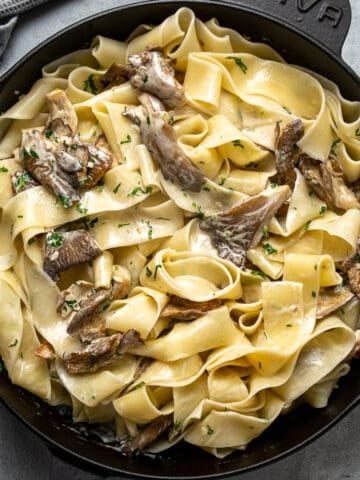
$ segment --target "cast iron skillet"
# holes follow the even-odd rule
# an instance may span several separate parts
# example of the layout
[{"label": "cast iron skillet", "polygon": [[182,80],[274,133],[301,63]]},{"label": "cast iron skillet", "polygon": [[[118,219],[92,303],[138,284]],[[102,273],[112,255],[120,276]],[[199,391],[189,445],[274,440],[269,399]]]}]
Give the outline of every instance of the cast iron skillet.
[{"label": "cast iron skillet", "polygon": [[[310,68],[334,81],[339,85],[344,96],[350,99],[359,100],[360,80],[341,58],[341,49],[350,25],[351,15],[349,0],[255,0],[177,1],[161,0],[131,1],[119,1],[118,8],[88,19],[66,29],[39,46],[0,79],[0,111],[4,111],[17,101],[13,91],[26,92],[40,75],[41,67],[53,59],[88,44],[94,35],[101,34],[123,39],[140,23],[157,24],[181,6],[191,7],[199,17],[205,20],[216,16],[222,25],[234,28],[256,40],[265,40],[280,52],[288,61]],[[5,405],[23,422],[44,439],[48,446],[59,456],[79,466],[103,473],[155,479],[216,478],[237,474],[259,467],[278,459],[300,448],[323,433],[359,403],[360,397],[360,366],[358,362],[353,364],[350,374],[340,381],[340,388],[333,392],[328,408],[318,410],[302,407],[291,414],[281,418],[259,438],[252,442],[244,452],[237,452],[220,461],[188,445],[176,447],[162,455],[128,458],[122,455],[117,444],[109,436],[107,445],[100,441],[96,429],[82,425],[74,425],[65,409],[53,409],[23,389],[11,384],[4,373],[0,378],[0,396]]]}]

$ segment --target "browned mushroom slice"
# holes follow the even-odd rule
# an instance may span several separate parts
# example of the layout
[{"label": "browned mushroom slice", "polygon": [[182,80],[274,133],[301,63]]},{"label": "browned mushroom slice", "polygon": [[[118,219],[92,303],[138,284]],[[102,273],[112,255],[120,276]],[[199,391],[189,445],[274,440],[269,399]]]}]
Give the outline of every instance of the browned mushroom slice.
[{"label": "browned mushroom slice", "polygon": [[244,266],[247,250],[255,246],[261,239],[263,232],[263,227],[268,224],[282,204],[288,199],[291,194],[291,189],[287,186],[283,186],[271,191],[266,191],[247,200],[227,211],[207,218],[199,222],[200,228],[209,233],[211,239],[218,252],[219,256],[229,260],[239,267]]},{"label": "browned mushroom slice", "polygon": [[104,74],[101,80],[102,85],[106,88],[122,84],[128,79],[129,73],[129,66],[113,63]]},{"label": "browned mushroom slice", "polygon": [[86,322],[83,325],[79,330],[79,334],[81,342],[85,343],[89,343],[97,339],[106,335],[106,321],[103,316],[98,314],[91,318]]},{"label": "browned mushroom slice", "polygon": [[280,185],[288,185],[292,190],[294,187],[296,178],[295,167],[295,155],[297,148],[296,144],[304,136],[304,127],[302,122],[299,118],[286,125],[281,134],[279,123],[277,123],[276,130],[276,136],[275,155],[277,175],[277,180]]},{"label": "browned mushroom slice", "polygon": [[354,296],[353,292],[347,287],[338,286],[334,287],[330,287],[321,289],[318,298],[317,312],[316,317],[319,319],[323,318],[338,309],[342,307],[351,300]]},{"label": "browned mushroom slice", "polygon": [[146,107],[134,107],[133,109],[127,108],[123,114],[139,126],[142,140],[154,159],[158,164],[165,179],[172,181],[184,189],[194,192],[200,192],[201,188],[206,182],[206,178],[202,172],[185,154],[177,142],[177,138],[174,128],[165,121],[163,111],[158,111],[154,110],[154,105],[160,106],[159,100],[147,94],[142,94],[139,99]]},{"label": "browned mushroom slice", "polygon": [[117,81],[122,84],[123,77],[129,78],[131,85],[135,88],[141,91],[150,93],[161,99],[166,106],[171,109],[183,105],[186,100],[182,85],[175,79],[175,71],[172,65],[172,61],[165,58],[160,49],[148,49],[140,54],[136,54],[129,56],[129,65],[124,66],[113,64],[104,75],[103,82],[113,84]]},{"label": "browned mushroom slice", "polygon": [[88,159],[86,167],[86,174],[83,178],[84,181],[81,181],[81,185],[85,188],[89,189],[96,185],[110,168],[113,162],[113,156],[106,151],[92,144],[85,144],[88,152]]},{"label": "browned mushroom slice", "polygon": [[59,89],[56,89],[46,95],[49,112],[49,120],[47,126],[48,131],[46,134],[50,139],[52,135],[51,129],[55,135],[62,136],[73,136],[76,132],[78,123],[78,119],[74,107],[63,90]]},{"label": "browned mushroom slice", "polygon": [[25,167],[36,180],[54,194],[60,203],[66,208],[70,207],[81,198],[79,193],[75,189],[73,185],[77,181],[75,172],[81,170],[82,166],[75,160],[72,162],[63,162],[61,167],[54,152],[47,144],[38,130],[32,130],[23,132],[22,143],[22,159]]},{"label": "browned mushroom slice", "polygon": [[136,330],[130,330],[123,334],[121,333],[114,334],[110,336],[102,337],[92,341],[90,344],[80,351],[68,353],[69,352],[64,353],[63,358],[66,367],[69,373],[76,374],[91,372],[95,372],[104,367],[111,364],[132,347],[136,347],[143,344],[139,334]]},{"label": "browned mushroom slice", "polygon": [[358,246],[357,252],[352,255],[342,262],[339,266],[347,276],[349,282],[349,286],[352,292],[360,299],[360,250]]},{"label": "browned mushroom slice", "polygon": [[168,429],[173,423],[173,415],[169,414],[158,417],[152,421],[142,429],[138,435],[133,439],[130,445],[131,450],[134,451],[138,450],[141,451],[150,445],[156,440],[158,439],[160,435]]},{"label": "browned mushroom slice", "polygon": [[345,184],[344,174],[335,169],[331,160],[324,162],[318,161],[311,158],[305,154],[299,156],[299,168],[305,179],[309,187],[326,203],[329,208],[337,213],[341,213],[345,210],[352,208],[360,208],[360,204],[355,195]]},{"label": "browned mushroom slice", "polygon": [[140,359],[135,372],[133,380],[134,381],[141,377],[142,375],[152,363],[153,361],[154,360],[148,357],[140,357]]},{"label": "browned mushroom slice", "polygon": [[30,173],[25,170],[20,170],[16,172],[11,176],[12,190],[14,194],[17,194],[23,191],[27,190],[36,186],[39,186],[39,184],[30,174]]},{"label": "browned mushroom slice", "polygon": [[218,299],[215,299],[203,302],[196,302],[175,296],[172,296],[169,303],[165,306],[160,315],[165,318],[170,318],[176,320],[193,320],[203,315],[209,311],[218,308],[222,305],[222,301]]},{"label": "browned mushroom slice", "polygon": [[42,343],[36,348],[35,353],[38,357],[48,360],[54,359],[55,357],[55,352],[53,347],[50,343],[46,342]]},{"label": "browned mushroom slice", "polygon": [[45,241],[44,261],[43,268],[46,273],[56,282],[59,278],[59,273],[66,270],[74,265],[93,260],[97,256],[101,255],[102,251],[98,244],[90,233],[85,230],[76,230],[67,232],[50,232],[46,234]]}]

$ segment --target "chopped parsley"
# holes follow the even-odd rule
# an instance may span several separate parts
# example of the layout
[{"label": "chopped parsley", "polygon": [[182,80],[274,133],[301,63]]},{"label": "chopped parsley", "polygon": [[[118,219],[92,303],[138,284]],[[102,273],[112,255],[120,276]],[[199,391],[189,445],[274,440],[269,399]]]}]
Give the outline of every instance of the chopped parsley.
[{"label": "chopped parsley", "polygon": [[319,215],[323,215],[325,214],[327,210],[327,206],[322,206],[319,213],[321,214]]},{"label": "chopped parsley", "polygon": [[226,177],[222,175],[219,177],[218,185],[219,184],[221,186],[223,186],[226,180]]},{"label": "chopped parsley", "polygon": [[129,192],[127,196],[138,196],[142,194],[144,195],[147,194],[151,194],[152,192],[152,187],[150,186],[146,187],[145,191],[141,186],[137,186]]},{"label": "chopped parsley", "polygon": [[152,271],[147,265],[146,268],[146,277],[150,278],[151,277],[153,272]]},{"label": "chopped parsley", "polygon": [[133,387],[133,391],[134,390],[138,389],[144,386],[146,384],[144,383],[146,382],[142,381],[140,382]]},{"label": "chopped parsley", "polygon": [[311,224],[311,220],[310,220],[307,222],[306,223],[304,226],[304,230],[306,231],[309,230],[310,224]]},{"label": "chopped parsley", "polygon": [[121,182],[119,182],[113,190],[114,195],[115,194],[119,192],[118,191],[121,186]]},{"label": "chopped parsley", "polygon": [[8,171],[8,169],[6,167],[2,166],[0,168],[0,172],[3,173],[9,172]]},{"label": "chopped parsley", "polygon": [[126,140],[124,140],[120,141],[120,144],[124,144],[131,143],[132,140],[130,135],[129,134],[126,136]]},{"label": "chopped parsley", "polygon": [[261,245],[265,251],[268,255],[275,254],[278,252],[277,249],[273,248],[271,244],[267,243],[265,243]]},{"label": "chopped parsley", "polygon": [[17,175],[16,174],[15,185],[15,189],[16,193],[19,193],[25,189],[27,185],[31,182],[31,177],[29,173],[28,172],[24,172]]},{"label": "chopped parsley", "polygon": [[148,229],[147,235],[149,240],[152,240],[153,236],[153,226],[151,225],[149,220],[146,220],[145,223],[147,225]]},{"label": "chopped parsley", "polygon": [[87,215],[86,214],[88,213],[88,209],[83,207],[79,204],[77,204],[76,207],[77,211],[81,214]]},{"label": "chopped parsley", "polygon": [[246,74],[248,69],[247,65],[243,62],[241,58],[236,56],[227,56],[226,59],[230,59],[234,61],[239,68],[241,69],[244,74]]},{"label": "chopped parsley", "polygon": [[151,119],[149,115],[147,116],[146,117],[146,122],[149,126],[151,123]]},{"label": "chopped parsley", "polygon": [[58,248],[62,245],[64,237],[62,233],[58,232],[51,232],[53,233],[48,233],[46,237],[46,245],[50,247],[57,248]]},{"label": "chopped parsley", "polygon": [[65,299],[64,304],[63,308],[65,309],[65,311],[71,310],[74,311],[78,311],[80,310],[80,306],[78,301],[75,299],[73,300],[66,300]]},{"label": "chopped parsley", "polygon": [[155,266],[154,276],[154,280],[156,280],[157,274],[158,269],[162,268],[162,266],[163,265],[159,264]]},{"label": "chopped parsley", "polygon": [[58,203],[65,208],[70,208],[72,204],[70,197],[66,195],[58,195],[57,199],[57,203]]},{"label": "chopped parsley", "polygon": [[148,79],[148,75],[144,75],[142,79],[143,81],[143,83],[147,83]]},{"label": "chopped parsley", "polygon": [[207,430],[207,433],[208,435],[212,435],[215,431],[211,426],[207,424],[206,426]]},{"label": "chopped parsley", "polygon": [[131,224],[129,223],[120,223],[116,226],[119,228],[126,227],[124,226],[128,226]]},{"label": "chopped parsley", "polygon": [[47,139],[51,139],[53,137],[56,142],[57,140],[57,138],[54,131],[51,129],[45,129],[45,132],[44,132]]},{"label": "chopped parsley", "polygon": [[168,121],[169,126],[170,125],[173,125],[175,121],[174,118],[174,117],[175,116],[171,115]]},{"label": "chopped parsley", "polygon": [[357,253],[355,256],[356,263],[360,263],[360,253]]},{"label": "chopped parsley", "polygon": [[337,148],[339,144],[341,141],[341,139],[337,139],[332,143],[330,151],[330,155],[336,156],[337,154]]},{"label": "chopped parsley", "polygon": [[279,185],[278,184],[274,182],[270,184],[271,188],[275,188]]},{"label": "chopped parsley", "polygon": [[259,276],[266,279],[267,278],[265,273],[263,271],[259,270],[258,270],[251,271],[251,274],[254,275]]},{"label": "chopped parsley", "polygon": [[30,247],[36,240],[36,237],[31,237],[33,238],[30,238],[27,242],[27,243]]},{"label": "chopped parsley", "polygon": [[83,224],[84,224],[85,229],[88,230],[92,229],[98,221],[98,217],[93,218],[95,219],[90,220],[89,218],[85,218],[81,219]]},{"label": "chopped parsley", "polygon": [[7,346],[10,348],[15,347],[18,343],[18,339],[16,339],[12,342],[14,343],[12,343]]},{"label": "chopped parsley", "polygon": [[262,238],[265,239],[269,238],[270,235],[267,227],[265,226],[263,226],[262,229]]},{"label": "chopped parsley", "polygon": [[288,114],[292,114],[292,113],[286,106],[282,106],[282,107]]},{"label": "chopped parsley", "polygon": [[236,140],[235,140],[232,142],[235,147],[239,147],[244,148],[244,146],[241,141],[242,140],[238,139]]},{"label": "chopped parsley", "polygon": [[83,83],[83,90],[91,93],[95,95],[97,94],[98,90],[98,89],[94,81],[94,74],[91,74]]},{"label": "chopped parsley", "polygon": [[92,177],[89,175],[84,176],[80,177],[78,181],[80,185],[82,185],[92,180]]},{"label": "chopped parsley", "polygon": [[312,291],[311,294],[313,298],[316,298],[316,292],[314,291]]}]

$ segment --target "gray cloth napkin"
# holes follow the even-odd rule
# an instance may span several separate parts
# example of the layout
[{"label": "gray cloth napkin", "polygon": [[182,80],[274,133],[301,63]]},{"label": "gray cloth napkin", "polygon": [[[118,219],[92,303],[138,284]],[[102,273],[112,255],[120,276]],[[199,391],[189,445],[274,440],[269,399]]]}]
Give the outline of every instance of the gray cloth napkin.
[{"label": "gray cloth napkin", "polygon": [[18,14],[37,6],[47,2],[49,0],[0,0],[0,58],[3,53],[9,40],[12,31],[16,23]]}]

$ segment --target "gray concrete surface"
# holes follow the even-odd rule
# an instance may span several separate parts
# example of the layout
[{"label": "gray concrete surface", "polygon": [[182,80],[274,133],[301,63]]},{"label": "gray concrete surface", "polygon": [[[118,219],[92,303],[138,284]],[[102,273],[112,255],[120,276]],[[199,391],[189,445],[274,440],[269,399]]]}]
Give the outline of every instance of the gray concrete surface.
[{"label": "gray concrete surface", "polygon": [[[326,434],[316,441],[295,454],[276,463],[251,473],[231,478],[245,480],[360,480],[360,458],[357,447],[360,443],[360,409],[357,408]],[[53,456],[44,445],[41,440],[29,431],[0,404],[0,480],[98,480],[106,478],[90,474],[64,463]],[[74,21],[119,4],[119,0],[65,0],[59,1],[53,0],[49,4],[23,16],[19,21],[6,53],[0,64],[0,74],[4,72],[20,58],[40,42]],[[353,12],[353,20],[351,29],[343,50],[344,59],[360,74],[360,61],[358,52],[360,47],[360,0],[351,0]],[[114,477],[107,477],[106,480],[115,480]]]}]

